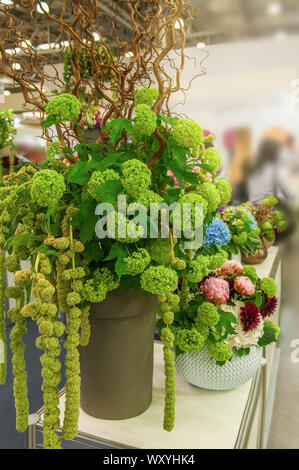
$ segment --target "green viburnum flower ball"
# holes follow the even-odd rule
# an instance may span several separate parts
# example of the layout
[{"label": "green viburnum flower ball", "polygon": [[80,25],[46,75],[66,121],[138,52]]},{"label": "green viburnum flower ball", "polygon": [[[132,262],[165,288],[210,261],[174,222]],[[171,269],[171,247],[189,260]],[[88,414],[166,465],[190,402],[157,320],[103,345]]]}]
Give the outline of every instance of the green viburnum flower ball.
[{"label": "green viburnum flower ball", "polygon": [[189,282],[197,283],[199,282],[209,273],[209,269],[207,268],[209,261],[209,257],[203,256],[204,255],[199,255],[194,259],[190,261],[189,265],[189,269],[187,274],[187,278]]},{"label": "green viburnum flower ball", "polygon": [[119,286],[119,282],[115,279],[114,275],[108,268],[104,267],[103,268],[95,270],[93,274],[93,279],[94,279],[96,283],[102,284],[106,287],[107,291],[111,291],[115,289]]},{"label": "green viburnum flower ball", "polygon": [[125,268],[124,274],[130,275],[134,276],[143,272],[149,264],[151,259],[149,254],[147,250],[143,248],[141,248],[134,252],[133,252],[131,256],[127,257],[123,260],[127,265],[126,270]]},{"label": "green viburnum flower ball", "polygon": [[245,276],[249,278],[253,283],[255,286],[258,282],[259,278],[255,267],[250,265],[247,265],[243,267],[243,276]]},{"label": "green viburnum flower ball", "polygon": [[231,359],[232,355],[232,349],[229,345],[222,342],[219,342],[215,343],[210,343],[208,346],[208,351],[211,357],[218,361],[222,362]]},{"label": "green viburnum flower ball", "polygon": [[134,199],[138,199],[140,195],[150,187],[151,181],[151,172],[148,168],[146,164],[141,161],[136,159],[132,159],[124,163],[122,169],[123,176],[122,181],[126,193],[133,197]]},{"label": "green viburnum flower ball", "polygon": [[208,212],[212,212],[216,211],[220,204],[221,199],[216,187],[213,183],[209,182],[205,182],[205,183],[200,184],[197,190],[197,193],[205,199],[208,205]]},{"label": "green viburnum flower ball", "polygon": [[166,238],[165,239],[161,238],[162,239],[154,239],[149,242],[147,246],[147,248],[150,254],[152,260],[161,265],[169,265],[171,261],[171,256],[172,254],[170,240]]},{"label": "green viburnum flower ball", "polygon": [[238,245],[244,245],[242,244],[246,243],[248,236],[246,232],[241,232],[240,234],[236,235],[233,236],[233,241]]},{"label": "green viburnum flower ball", "polygon": [[47,156],[49,159],[53,159],[57,156],[61,154],[60,145],[61,144],[57,141],[54,141],[49,144],[49,145],[46,152]]},{"label": "green viburnum flower ball", "polygon": [[150,190],[145,190],[145,191],[141,193],[138,197],[138,203],[144,204],[148,210],[150,209],[150,205],[153,204],[157,204],[159,205],[163,200],[163,198],[158,194]]},{"label": "green viburnum flower ball", "polygon": [[157,126],[157,116],[151,109],[147,104],[140,104],[135,107],[136,116],[136,120],[134,126],[134,130],[137,134],[142,135],[149,136],[153,134]]},{"label": "green viburnum flower ball", "polygon": [[141,287],[145,290],[153,294],[161,295],[165,294],[170,293],[176,290],[178,286],[178,278],[176,272],[171,269],[161,266],[153,267],[153,266],[145,270],[141,276]]},{"label": "green viburnum flower ball", "polygon": [[197,149],[203,142],[204,136],[202,128],[194,121],[189,119],[182,119],[172,128],[171,134],[179,147]]},{"label": "green viburnum flower ball", "polygon": [[157,98],[158,98],[159,94],[158,90],[155,88],[142,88],[137,91],[134,100],[135,107],[141,104],[145,104],[149,106],[153,106],[152,105]]},{"label": "green viburnum flower ball", "polygon": [[184,352],[192,352],[199,351],[202,347],[206,339],[196,328],[186,329],[180,328],[175,329],[175,342],[178,347]]},{"label": "green viburnum flower ball", "polygon": [[204,302],[198,307],[197,314],[197,319],[196,319],[199,325],[203,327],[211,327],[216,326],[220,319],[220,317],[216,306],[209,302]]},{"label": "green viburnum flower ball", "polygon": [[275,339],[277,339],[280,333],[280,327],[271,320],[269,320],[264,322],[264,327],[269,328],[271,328],[275,330]]},{"label": "green viburnum flower ball", "polygon": [[260,287],[263,292],[270,298],[272,298],[276,295],[277,289],[277,287],[273,279],[269,277],[264,277],[260,282]]},{"label": "green viburnum flower ball", "polygon": [[215,173],[221,165],[222,159],[221,155],[219,151],[213,147],[208,147],[200,156],[203,162],[209,166],[212,173]]},{"label": "green viburnum flower ball", "polygon": [[88,279],[84,284],[82,291],[81,290],[81,295],[83,299],[93,303],[99,303],[103,301],[106,297],[107,293],[107,289],[105,285],[97,283],[94,279]]},{"label": "green viburnum flower ball", "polygon": [[225,250],[222,250],[218,253],[217,253],[214,255],[209,256],[209,266],[208,264],[209,269],[214,270],[218,268],[222,267],[222,266],[228,258],[228,254]]},{"label": "green viburnum flower ball", "polygon": [[108,214],[107,219],[107,232],[109,237],[119,241],[123,243],[134,243],[138,241],[142,237],[144,233],[144,228],[140,225],[136,225],[133,220],[127,219],[121,212],[113,211]]},{"label": "green viburnum flower ball", "polygon": [[232,193],[232,189],[231,184],[227,181],[223,179],[220,179],[214,183],[217,190],[219,194],[220,198],[220,205],[222,206],[226,204],[230,201]]},{"label": "green viburnum flower ball", "polygon": [[48,116],[50,115],[55,117],[55,122],[58,123],[69,121],[75,122],[81,110],[81,104],[79,100],[73,94],[63,93],[53,98],[45,107],[45,111]]},{"label": "green viburnum flower ball", "polygon": [[38,172],[33,176],[31,190],[31,197],[33,201],[38,203],[42,207],[49,207],[55,204],[60,200],[64,193],[66,189],[65,181],[63,176],[54,170],[45,169]]},{"label": "green viburnum flower ball", "polygon": [[96,189],[102,184],[109,181],[114,180],[119,180],[120,178],[119,174],[115,172],[115,171],[111,169],[108,169],[104,171],[94,171],[92,174],[87,186],[87,190],[90,195],[95,199],[99,201],[103,200],[103,194],[97,194]]}]

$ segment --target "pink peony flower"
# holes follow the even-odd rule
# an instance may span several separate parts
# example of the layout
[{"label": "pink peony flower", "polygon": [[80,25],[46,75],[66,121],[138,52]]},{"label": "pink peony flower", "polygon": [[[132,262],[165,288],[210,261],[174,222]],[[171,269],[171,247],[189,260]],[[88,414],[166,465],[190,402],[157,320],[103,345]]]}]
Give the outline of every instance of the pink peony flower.
[{"label": "pink peony flower", "polygon": [[217,269],[217,273],[220,275],[232,275],[236,274],[239,275],[243,273],[243,268],[240,262],[235,260],[226,260],[222,267]]},{"label": "pink peony flower", "polygon": [[205,298],[210,301],[216,304],[221,304],[225,303],[229,298],[229,283],[225,280],[218,278],[211,277],[206,279],[202,287],[202,291]]},{"label": "pink peony flower", "polygon": [[179,186],[179,183],[177,179],[174,175],[172,171],[168,170],[167,173],[167,175],[173,178],[175,185],[175,186]]},{"label": "pink peony flower", "polygon": [[249,296],[253,295],[255,292],[255,287],[251,280],[246,276],[239,276],[235,279],[234,284],[234,289],[238,292],[244,295]]}]

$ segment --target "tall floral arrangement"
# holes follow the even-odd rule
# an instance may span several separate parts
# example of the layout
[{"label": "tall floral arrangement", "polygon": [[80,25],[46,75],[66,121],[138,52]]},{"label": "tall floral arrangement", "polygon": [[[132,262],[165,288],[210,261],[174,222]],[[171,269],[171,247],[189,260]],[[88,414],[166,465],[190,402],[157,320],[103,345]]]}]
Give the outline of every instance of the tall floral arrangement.
[{"label": "tall floral arrangement", "polygon": [[[90,304],[102,302],[116,288],[134,288],[158,296],[161,336],[164,346],[165,374],[165,405],[164,428],[169,431],[173,428],[175,415],[174,334],[171,327],[177,311],[188,308],[191,291],[211,270],[221,267],[228,254],[216,245],[185,248],[184,239],[177,239],[179,213],[187,202],[190,206],[190,223],[193,230],[204,226],[215,217],[218,207],[228,202],[232,190],[227,182],[216,178],[217,165],[210,165],[210,155],[205,156],[203,131],[200,126],[192,120],[167,117],[151,110],[159,92],[154,89],[140,89],[135,96],[136,117],[132,119],[115,119],[106,126],[107,137],[102,144],[78,143],[75,148],[80,160],[66,167],[65,159],[71,153],[68,147],[61,148],[58,142],[51,142],[47,160],[36,165],[26,165],[17,173],[4,178],[4,185],[0,188],[1,206],[1,237],[3,251],[8,253],[5,262],[6,269],[14,273],[15,285],[6,288],[6,296],[16,299],[16,307],[9,310],[8,315],[15,324],[10,337],[13,354],[15,400],[17,412],[17,429],[22,432],[26,427],[28,414],[25,365],[23,354],[22,336],[26,331],[26,319],[30,318],[37,322],[40,334],[35,345],[44,352],[41,357],[45,414],[44,431],[44,447],[55,448],[60,446],[57,430],[59,425],[58,388],[60,381],[60,336],[65,333],[66,405],[62,435],[66,439],[72,439],[76,435],[80,396],[80,371],[78,346],[87,344],[91,332],[88,319]],[[82,105],[73,95],[62,94],[50,101],[46,108],[47,117],[42,126],[76,120]],[[144,230],[155,223],[151,218],[151,204],[170,203],[177,202],[175,216],[170,216],[169,237],[163,238],[159,228],[154,239],[144,238]],[[121,211],[119,196],[126,196],[127,202],[136,206],[141,203],[146,209],[146,225],[135,222],[133,217]],[[111,204],[116,211],[108,214],[106,221],[107,237],[99,240],[96,226],[101,220],[95,213],[100,202]],[[203,162],[200,178],[186,163],[200,148]],[[161,158],[156,159],[156,131],[162,136],[166,143]],[[177,188],[167,173],[169,166],[175,171],[178,179],[187,183],[184,189]],[[123,222],[127,230],[125,236],[115,229],[115,218]],[[24,260],[30,261],[32,269],[22,270],[20,262]],[[67,312],[66,326],[60,319],[59,311]],[[197,218],[195,210],[196,204],[201,206],[201,215]],[[203,177],[207,171],[210,178]]]}]

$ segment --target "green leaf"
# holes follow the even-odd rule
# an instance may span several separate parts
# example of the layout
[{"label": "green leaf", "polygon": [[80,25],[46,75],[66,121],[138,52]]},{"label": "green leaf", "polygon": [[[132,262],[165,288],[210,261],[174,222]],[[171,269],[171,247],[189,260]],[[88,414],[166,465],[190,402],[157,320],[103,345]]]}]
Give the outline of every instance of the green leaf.
[{"label": "green leaf", "polygon": [[101,184],[96,188],[95,192],[98,194],[102,194],[109,193],[117,195],[123,188],[122,183],[118,180],[110,180],[106,182]]},{"label": "green leaf", "polygon": [[50,127],[54,124],[56,123],[56,117],[57,116],[49,114],[51,115],[48,115],[46,119],[45,120],[41,122],[41,126],[44,128],[46,128]]},{"label": "green leaf", "polygon": [[45,235],[41,235],[25,234],[21,234],[19,235],[15,235],[10,244],[10,246],[18,246],[16,247],[27,245],[28,242],[32,240],[39,241],[43,241],[45,237]]},{"label": "green leaf", "polygon": [[182,185],[185,183],[189,183],[195,185],[198,183],[198,179],[195,173],[194,173],[190,170],[182,169],[177,163],[173,161],[169,161],[169,169],[173,172],[175,176],[178,180],[179,184]]},{"label": "green leaf", "polygon": [[238,323],[236,318],[234,314],[230,312],[226,312],[222,310],[218,309],[218,312],[220,316],[220,320],[216,326],[215,328],[218,333],[218,334],[222,335],[223,328],[225,331],[224,337],[226,337],[230,334],[235,334],[235,330],[233,326],[233,325]]},{"label": "green leaf", "polygon": [[87,162],[79,162],[72,165],[72,169],[68,175],[67,179],[69,183],[74,183],[82,185],[84,185],[89,181],[90,177],[91,176],[86,173],[93,167],[93,163],[94,162],[91,161]]},{"label": "green leaf", "polygon": [[128,255],[127,249],[126,248],[123,244],[119,242],[115,242],[112,246],[108,255],[105,259],[104,261],[106,261],[116,259],[115,267],[115,271],[118,276],[119,280],[127,267],[127,265],[124,261],[124,260]]},{"label": "green leaf", "polygon": [[168,204],[170,205],[173,202],[178,200],[181,192],[181,188],[171,188],[164,192],[164,201]]},{"label": "green leaf", "polygon": [[275,332],[274,328],[264,327],[264,334],[260,339],[258,342],[258,345],[262,347],[272,343],[276,341]]},{"label": "green leaf", "polygon": [[55,257],[59,256],[59,253],[55,250],[49,246],[43,244],[41,245],[32,251],[32,253],[43,253],[50,256],[55,256]]},{"label": "green leaf", "polygon": [[216,364],[221,367],[225,365],[226,361],[216,361]]},{"label": "green leaf", "polygon": [[110,180],[98,186],[95,190],[96,194],[104,194],[104,197],[103,202],[107,202],[113,204],[114,204],[115,201],[117,196],[123,188],[122,183],[118,180]]},{"label": "green leaf", "polygon": [[140,283],[140,276],[137,276],[123,275],[120,280],[120,286],[119,284],[120,289],[126,290],[133,289],[138,290],[141,288]]},{"label": "green leaf", "polygon": [[27,305],[29,303],[30,303],[31,296],[32,284],[33,284],[32,280],[27,280],[25,283],[26,300]]},{"label": "green leaf", "polygon": [[239,348],[241,349],[234,348],[234,351],[237,356],[242,357],[250,354],[250,348]]},{"label": "green leaf", "polygon": [[91,197],[90,196],[81,199],[80,208],[73,217],[71,221],[71,225],[80,227],[80,239],[84,244],[92,239],[95,232],[95,226],[98,220],[95,214],[96,207],[98,203]]},{"label": "green leaf", "polygon": [[89,256],[95,261],[100,261],[102,258],[103,260],[103,252],[100,247],[99,242],[98,240],[92,240],[86,243],[86,248]]},{"label": "green leaf", "polygon": [[81,142],[74,147],[75,152],[76,151],[81,162],[86,161],[88,161],[90,157],[90,151],[88,146],[85,142]]},{"label": "green leaf", "polygon": [[121,242],[117,241],[115,242],[114,242],[110,250],[108,256],[103,260],[105,261],[112,260],[116,258],[121,257],[124,255],[124,257],[127,257],[128,255],[127,251],[125,247]]},{"label": "green leaf", "polygon": [[51,232],[51,227],[50,229],[51,224],[51,220],[52,222],[56,214],[59,205],[58,201],[57,203],[47,209],[46,216],[46,224],[47,230],[50,234]]},{"label": "green leaf", "polygon": [[160,117],[161,121],[166,122],[166,123],[172,125],[170,126],[174,127],[180,119],[177,117],[171,117],[163,115],[158,116]]},{"label": "green leaf", "polygon": [[132,133],[133,127],[131,121],[128,119],[124,119],[119,117],[113,120],[106,125],[104,131],[111,129],[110,130],[109,138],[112,145],[113,145],[121,138],[123,130],[124,130],[128,133]]},{"label": "green leaf", "polygon": [[239,252],[238,244],[237,246],[236,244],[232,239],[226,246],[229,252],[230,252],[234,254],[238,254]]}]

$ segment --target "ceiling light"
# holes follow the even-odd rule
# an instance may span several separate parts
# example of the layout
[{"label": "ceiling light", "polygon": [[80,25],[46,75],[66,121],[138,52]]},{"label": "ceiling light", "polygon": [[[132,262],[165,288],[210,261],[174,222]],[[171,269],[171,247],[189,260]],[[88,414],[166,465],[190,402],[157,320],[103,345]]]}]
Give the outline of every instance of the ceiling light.
[{"label": "ceiling light", "polygon": [[8,90],[4,90],[3,94],[5,95],[3,96],[10,96],[11,94],[12,93]]},{"label": "ceiling light", "polygon": [[174,28],[178,30],[184,27],[184,20],[180,18],[181,19],[178,19],[175,23]]},{"label": "ceiling light", "polygon": [[94,38],[95,41],[100,41],[101,39],[100,35],[96,32],[93,32],[92,34]]},{"label": "ceiling light", "polygon": [[47,3],[45,2],[41,2],[41,5],[38,4],[37,7],[37,12],[41,14],[44,14],[46,11],[48,14],[49,10],[49,7]]},{"label": "ceiling light", "polygon": [[133,57],[134,55],[135,54],[131,51],[127,51],[129,52],[126,52],[125,56],[128,57]]},{"label": "ceiling light", "polygon": [[61,44],[60,42],[61,46],[68,47],[69,45],[69,41],[61,41]]},{"label": "ceiling light", "polygon": [[13,70],[20,70],[21,68],[21,64],[20,64],[16,62],[15,61],[12,65]]},{"label": "ceiling light", "polygon": [[278,16],[281,12],[281,4],[278,2],[273,2],[269,4],[267,10],[269,15],[274,16]]},{"label": "ceiling light", "polygon": [[204,42],[200,42],[195,46],[200,49],[207,47],[206,46],[206,44]]}]

